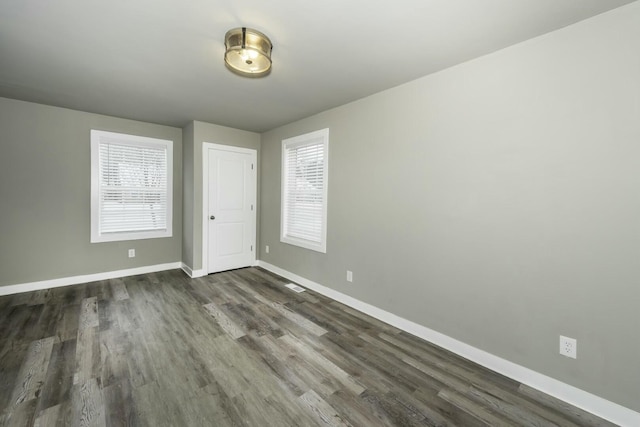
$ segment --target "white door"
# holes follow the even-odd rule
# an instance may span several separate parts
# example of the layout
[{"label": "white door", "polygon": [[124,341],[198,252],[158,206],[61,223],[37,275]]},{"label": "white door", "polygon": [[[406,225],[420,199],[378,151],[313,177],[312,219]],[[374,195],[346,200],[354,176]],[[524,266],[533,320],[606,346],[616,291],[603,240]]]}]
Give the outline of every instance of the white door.
[{"label": "white door", "polygon": [[253,265],[255,261],[256,175],[255,161],[256,157],[255,151],[249,152],[228,151],[210,148],[208,152],[208,257],[207,274],[237,268]]}]

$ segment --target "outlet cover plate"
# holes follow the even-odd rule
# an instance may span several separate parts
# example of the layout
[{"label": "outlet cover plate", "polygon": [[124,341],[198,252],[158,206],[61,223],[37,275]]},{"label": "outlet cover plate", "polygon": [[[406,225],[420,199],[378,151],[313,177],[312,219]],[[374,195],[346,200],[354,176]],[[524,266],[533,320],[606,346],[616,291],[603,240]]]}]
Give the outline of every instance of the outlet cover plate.
[{"label": "outlet cover plate", "polygon": [[571,358],[576,359],[577,357],[577,340],[575,339],[563,336],[560,336],[560,354]]},{"label": "outlet cover plate", "polygon": [[129,249],[128,252],[128,257],[130,258],[134,258],[135,256],[135,249]]}]

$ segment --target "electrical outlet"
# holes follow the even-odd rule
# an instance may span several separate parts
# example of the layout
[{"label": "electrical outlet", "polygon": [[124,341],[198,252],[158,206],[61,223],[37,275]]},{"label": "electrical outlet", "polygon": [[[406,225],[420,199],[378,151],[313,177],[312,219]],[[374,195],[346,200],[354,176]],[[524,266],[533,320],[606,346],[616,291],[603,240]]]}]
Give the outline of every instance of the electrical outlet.
[{"label": "electrical outlet", "polygon": [[128,252],[128,257],[130,258],[134,258],[135,256],[135,249],[129,249]]},{"label": "electrical outlet", "polygon": [[577,357],[577,340],[569,337],[560,336],[560,354],[568,357],[576,359]]},{"label": "electrical outlet", "polygon": [[265,248],[265,253],[266,253],[268,254],[270,250],[269,245],[266,245]]},{"label": "electrical outlet", "polygon": [[352,271],[347,270],[346,279],[349,282],[353,282],[353,275]]}]

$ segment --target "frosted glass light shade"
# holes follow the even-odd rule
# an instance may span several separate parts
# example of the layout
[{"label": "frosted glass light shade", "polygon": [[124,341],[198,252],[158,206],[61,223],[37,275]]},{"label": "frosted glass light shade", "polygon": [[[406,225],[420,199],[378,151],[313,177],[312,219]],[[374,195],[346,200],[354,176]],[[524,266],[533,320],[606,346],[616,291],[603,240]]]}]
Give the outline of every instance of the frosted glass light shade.
[{"label": "frosted glass light shade", "polygon": [[229,30],[225,36],[225,63],[230,70],[237,74],[248,77],[259,77],[267,75],[271,69],[271,58],[272,44],[268,37],[261,32],[245,27]]}]

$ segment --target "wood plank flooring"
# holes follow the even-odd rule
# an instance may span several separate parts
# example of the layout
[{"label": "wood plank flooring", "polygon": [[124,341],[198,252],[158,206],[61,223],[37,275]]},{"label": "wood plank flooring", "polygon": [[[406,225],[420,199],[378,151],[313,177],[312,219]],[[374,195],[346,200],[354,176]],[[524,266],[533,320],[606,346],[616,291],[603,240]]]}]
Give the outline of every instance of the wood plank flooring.
[{"label": "wood plank flooring", "polygon": [[286,288],[286,280],[256,267],[191,279],[178,270],[0,297],[0,426],[10,426],[468,426],[607,426],[612,424],[495,373],[311,291],[296,293]]}]

